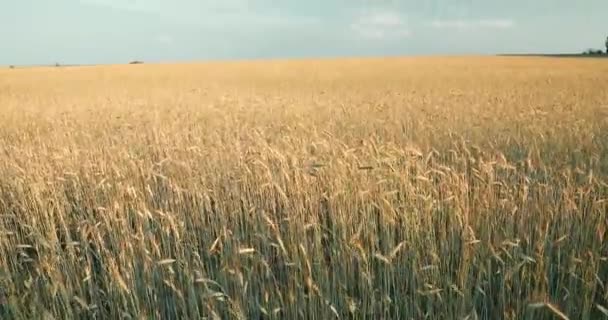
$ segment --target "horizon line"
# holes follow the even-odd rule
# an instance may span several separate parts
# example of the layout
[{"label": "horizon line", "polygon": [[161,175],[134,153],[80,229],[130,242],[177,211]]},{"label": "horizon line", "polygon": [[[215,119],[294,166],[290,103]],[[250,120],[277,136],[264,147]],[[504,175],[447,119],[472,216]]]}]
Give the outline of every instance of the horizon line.
[{"label": "horizon line", "polygon": [[226,62],[237,62],[288,61],[323,60],[363,59],[380,59],[403,58],[430,58],[453,57],[589,57],[587,58],[599,57],[608,58],[608,54],[605,53],[600,55],[577,53],[495,53],[491,54],[485,53],[465,53],[461,54],[415,54],[363,55],[346,55],[324,56],[290,57],[269,57],[247,58],[215,58],[205,59],[153,60],[148,61],[140,59],[136,59],[123,62],[93,63],[84,63],[80,64],[70,63],[62,63],[58,62],[47,64],[7,64],[2,66],[7,67],[23,68],[42,67],[75,67],[98,66],[125,65],[134,64],[133,62],[141,62],[138,64],[182,64],[203,63]]}]

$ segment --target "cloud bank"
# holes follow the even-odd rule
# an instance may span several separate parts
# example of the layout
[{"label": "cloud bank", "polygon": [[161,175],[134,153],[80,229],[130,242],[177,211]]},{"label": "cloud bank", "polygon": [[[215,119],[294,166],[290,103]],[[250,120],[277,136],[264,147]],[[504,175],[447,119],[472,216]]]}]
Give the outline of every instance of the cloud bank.
[{"label": "cloud bank", "polygon": [[411,32],[409,28],[405,17],[396,12],[390,11],[374,11],[370,13],[359,15],[350,26],[355,33],[364,38],[378,39],[395,38],[403,38],[411,36]]},{"label": "cloud bank", "polygon": [[515,26],[515,22],[510,19],[491,19],[469,20],[455,19],[457,20],[444,20],[440,19],[438,20],[434,20],[430,23],[431,27],[438,29],[506,29],[511,28]]}]

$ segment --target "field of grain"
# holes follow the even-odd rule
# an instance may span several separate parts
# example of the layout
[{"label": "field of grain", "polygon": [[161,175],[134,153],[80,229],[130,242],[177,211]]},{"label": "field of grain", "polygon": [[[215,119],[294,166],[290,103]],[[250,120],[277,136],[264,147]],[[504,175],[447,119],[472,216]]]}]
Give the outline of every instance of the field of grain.
[{"label": "field of grain", "polygon": [[603,60],[469,57],[240,62],[196,64],[0,69],[0,319],[602,319],[608,316],[608,64]]}]

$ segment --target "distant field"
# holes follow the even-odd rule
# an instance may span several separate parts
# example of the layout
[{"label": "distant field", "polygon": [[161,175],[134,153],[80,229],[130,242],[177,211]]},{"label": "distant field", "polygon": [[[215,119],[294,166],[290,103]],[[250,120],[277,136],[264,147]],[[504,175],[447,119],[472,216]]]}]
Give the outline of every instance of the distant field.
[{"label": "distant field", "polygon": [[484,319],[602,319],[608,316],[608,65],[603,60],[500,57],[464,57],[243,62],[178,65],[135,65],[55,68],[0,69],[0,319]]}]

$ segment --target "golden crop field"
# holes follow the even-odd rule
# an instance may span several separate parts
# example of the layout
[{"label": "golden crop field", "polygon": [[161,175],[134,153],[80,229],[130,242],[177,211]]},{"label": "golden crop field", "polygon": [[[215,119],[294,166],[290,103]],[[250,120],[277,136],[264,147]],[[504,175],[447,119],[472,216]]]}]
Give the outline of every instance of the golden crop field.
[{"label": "golden crop field", "polygon": [[411,58],[274,61],[0,69],[0,319],[560,319],[601,319],[608,316],[608,64],[603,60],[483,57]]}]

